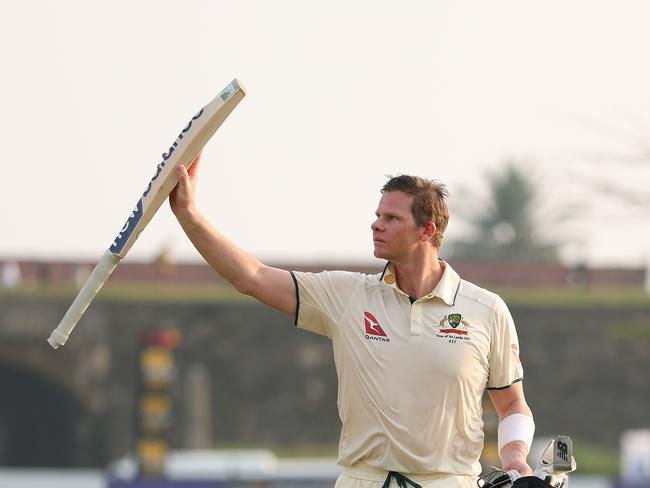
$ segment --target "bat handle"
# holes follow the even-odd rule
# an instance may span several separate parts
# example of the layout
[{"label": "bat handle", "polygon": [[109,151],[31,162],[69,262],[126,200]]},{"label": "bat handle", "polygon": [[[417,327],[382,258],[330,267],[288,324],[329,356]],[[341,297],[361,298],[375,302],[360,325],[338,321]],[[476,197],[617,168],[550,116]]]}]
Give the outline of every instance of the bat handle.
[{"label": "bat handle", "polygon": [[106,251],[99,261],[90,275],[78,293],[75,299],[59,324],[47,340],[50,345],[55,349],[64,344],[87,308],[101,288],[106,280],[110,275],[122,259],[109,251]]}]

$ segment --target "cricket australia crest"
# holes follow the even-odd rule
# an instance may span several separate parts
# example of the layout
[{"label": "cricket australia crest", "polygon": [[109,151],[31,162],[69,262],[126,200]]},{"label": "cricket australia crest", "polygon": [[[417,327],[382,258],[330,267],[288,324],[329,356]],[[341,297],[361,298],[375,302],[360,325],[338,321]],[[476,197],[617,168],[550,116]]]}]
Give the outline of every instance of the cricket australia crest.
[{"label": "cricket australia crest", "polygon": [[470,335],[470,325],[469,321],[465,320],[460,313],[455,313],[446,315],[440,320],[439,324],[435,324],[436,334],[437,338],[448,338],[450,343],[454,343],[460,340],[465,341],[471,340]]}]

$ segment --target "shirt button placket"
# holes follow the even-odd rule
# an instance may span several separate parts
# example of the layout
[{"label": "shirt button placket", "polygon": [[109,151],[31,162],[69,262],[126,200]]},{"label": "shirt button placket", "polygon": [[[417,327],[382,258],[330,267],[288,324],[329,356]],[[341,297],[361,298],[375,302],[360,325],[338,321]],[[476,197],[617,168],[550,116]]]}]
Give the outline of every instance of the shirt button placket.
[{"label": "shirt button placket", "polygon": [[411,309],[411,315],[410,332],[411,336],[422,336],[422,303],[417,301],[412,304]]}]

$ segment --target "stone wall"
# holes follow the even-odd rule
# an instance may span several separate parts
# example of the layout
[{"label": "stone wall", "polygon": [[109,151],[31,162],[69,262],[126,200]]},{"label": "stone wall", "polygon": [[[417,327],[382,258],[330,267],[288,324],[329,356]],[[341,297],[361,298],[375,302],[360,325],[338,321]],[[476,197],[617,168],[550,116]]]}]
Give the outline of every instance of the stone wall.
[{"label": "stone wall", "polygon": [[[114,337],[125,337],[140,324],[179,324],[185,339],[179,354],[182,379],[190,365],[203,364],[211,374],[213,409],[212,429],[214,441],[221,444],[262,445],[336,444],[340,425],[336,408],[336,379],[330,340],[293,327],[291,318],[261,306],[241,304],[221,306],[166,307],[116,306],[111,313],[125,317],[111,322],[121,324],[116,328]],[[650,427],[650,375],[645,373],[650,361],[650,308],[539,308],[514,306],[512,312],[517,324],[525,370],[524,384],[528,400],[535,413],[539,434],[563,433],[604,446],[617,447],[619,433],[626,428]],[[181,407],[179,427],[189,422]],[[113,349],[124,350],[124,345]]]},{"label": "stone wall", "polygon": [[[196,448],[199,437],[220,445],[253,446],[336,446],[340,426],[336,406],[336,378],[329,339],[296,329],[292,318],[253,303],[184,304],[164,302],[134,303],[101,299],[93,305],[67,345],[54,353],[43,341],[52,326],[57,323],[68,304],[68,299],[50,299],[45,307],[40,299],[20,299],[0,295],[0,368],[28,361],[35,374],[51,382],[60,381],[85,414],[79,414],[87,431],[73,449],[86,450],[93,444],[92,454],[69,456],[69,464],[102,466],[132,450],[139,332],[152,327],[179,328],[184,341],[177,354],[179,363],[173,443],[176,448]],[[604,446],[617,447],[619,433],[626,428],[650,427],[650,376],[645,372],[650,364],[650,306],[622,307],[592,306],[533,307],[511,306],[518,328],[526,376],[524,383],[528,399],[535,413],[539,434],[563,433]],[[1,412],[15,392],[4,389],[0,397],[0,439],[3,421],[15,421]],[[197,410],[196,395],[211,400],[210,412]],[[35,335],[15,334],[21,323],[31,324]],[[193,371],[208,371],[207,380],[199,383],[193,380]],[[42,406],[49,409],[65,408],[65,402]],[[79,429],[71,418],[66,428]],[[55,371],[69,371],[65,379]],[[195,435],[207,428],[207,435]],[[93,367],[102,372],[92,375]],[[37,322],[31,315],[37,311]]]}]

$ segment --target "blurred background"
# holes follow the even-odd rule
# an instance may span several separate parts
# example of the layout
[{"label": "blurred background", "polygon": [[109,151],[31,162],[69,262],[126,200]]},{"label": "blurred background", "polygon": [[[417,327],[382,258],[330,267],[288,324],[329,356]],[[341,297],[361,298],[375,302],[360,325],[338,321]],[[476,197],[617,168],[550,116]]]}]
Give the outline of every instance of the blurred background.
[{"label": "blurred background", "polygon": [[[650,356],[650,229],[647,218],[650,202],[650,69],[644,60],[650,40],[650,4],[643,1],[347,1],[128,1],[31,0],[1,4],[0,127],[3,135],[0,212],[0,487],[80,487],[84,488],[154,486],[331,487],[339,471],[335,462],[340,424],[336,408],[336,378],[329,340],[294,329],[291,319],[238,295],[202,262],[164,205],[104,288],[64,347],[55,352],[44,342],[123,223],[166,149],[192,115],[236,76],[249,92],[204,151],[199,192],[200,209],[224,233],[269,264],[300,270],[345,269],[379,273],[385,264],[372,258],[370,226],[385,176],[406,173],[443,180],[450,188],[451,219],[441,254],[464,278],[502,294],[517,323],[526,375],[525,390],[537,422],[536,454],[555,433],[572,437],[579,469],[570,481],[574,487],[650,487],[650,379],[645,372]],[[495,464],[496,418],[487,401],[484,466]]]}]

